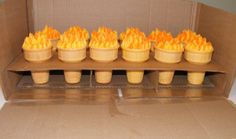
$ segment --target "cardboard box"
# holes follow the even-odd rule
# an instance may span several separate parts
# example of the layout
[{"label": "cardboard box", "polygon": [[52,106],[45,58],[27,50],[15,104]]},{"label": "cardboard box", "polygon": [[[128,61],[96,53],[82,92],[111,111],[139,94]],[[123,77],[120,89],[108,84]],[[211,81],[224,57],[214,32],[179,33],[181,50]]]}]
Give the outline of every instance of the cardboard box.
[{"label": "cardboard box", "polygon": [[[149,0],[141,1],[129,0],[125,1],[115,0],[104,0],[100,1],[90,0],[59,0],[55,1],[23,0],[7,0],[0,4],[0,39],[0,56],[1,86],[8,102],[0,113],[0,135],[6,138],[31,138],[37,136],[37,138],[143,138],[149,139],[154,138],[236,138],[236,110],[227,99],[236,74],[236,50],[235,46],[236,42],[236,15],[193,1],[183,0],[168,1],[164,0]],[[88,58],[79,63],[70,64],[59,61],[56,54],[47,62],[36,64],[26,62],[23,57],[21,47],[24,39],[29,33],[41,29],[46,23],[62,31],[71,26],[78,25],[85,27],[90,31],[100,26],[108,26],[120,32],[130,26],[138,27],[147,34],[157,27],[170,31],[175,35],[184,29],[192,29],[204,36],[213,43],[214,49],[213,59],[211,63],[203,66],[193,65],[183,60],[180,64],[165,64],[155,61],[152,54],[147,62],[140,64],[126,62],[119,57],[116,61],[104,64],[95,62]],[[50,83],[43,85],[34,85],[28,71],[37,71],[40,70],[51,70]],[[203,84],[198,86],[189,85],[186,81],[186,71],[206,71],[207,75]],[[79,84],[71,85],[65,84],[62,73],[63,70],[83,70],[82,80]],[[141,84],[135,85],[128,84],[125,75],[125,70],[146,70],[144,80]],[[93,72],[95,70],[114,70],[112,82],[106,85],[100,85],[95,82]],[[174,70],[178,71],[171,85],[158,85],[158,72],[162,70]]]}]

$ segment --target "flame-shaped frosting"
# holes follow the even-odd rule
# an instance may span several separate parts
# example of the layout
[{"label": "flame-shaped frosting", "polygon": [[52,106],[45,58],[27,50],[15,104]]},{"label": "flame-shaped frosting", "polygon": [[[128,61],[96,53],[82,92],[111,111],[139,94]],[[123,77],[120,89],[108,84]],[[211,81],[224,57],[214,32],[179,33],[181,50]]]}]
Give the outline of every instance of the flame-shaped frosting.
[{"label": "flame-shaped frosting", "polygon": [[40,35],[45,34],[46,35],[48,39],[59,39],[60,37],[60,32],[53,28],[46,25],[43,30],[35,33],[35,35],[36,37]]},{"label": "flame-shaped frosting", "polygon": [[190,51],[203,52],[212,52],[214,50],[212,45],[211,42],[207,42],[207,39],[196,33],[190,30],[185,30],[177,36],[176,39],[185,44],[185,49]]},{"label": "flame-shaped frosting", "polygon": [[97,31],[93,31],[91,35],[91,39],[89,45],[89,47],[98,48],[118,48],[119,46],[118,41],[117,32],[112,30],[112,29],[105,27],[99,27]]},{"label": "flame-shaped frosting", "polygon": [[73,26],[75,27],[70,27],[66,32],[65,30],[64,35],[77,36],[78,38],[88,40],[89,38],[89,34],[87,30],[84,28],[79,27],[81,26]]},{"label": "flame-shaped frosting", "polygon": [[178,41],[179,40],[173,39],[169,41],[162,41],[158,43],[156,43],[155,48],[158,48],[164,50],[175,52],[183,52],[184,50],[183,44]]},{"label": "flame-shaped frosting", "polygon": [[145,34],[137,28],[131,27],[129,28],[127,28],[126,31],[121,33],[120,36],[120,40],[122,40],[122,41],[126,38],[130,36],[135,36],[143,38],[146,38]]},{"label": "flame-shaped frosting", "polygon": [[173,38],[172,34],[170,32],[162,31],[158,29],[155,29],[155,30],[151,32],[151,33],[148,37],[149,40],[153,42],[159,43],[160,42],[171,41]]},{"label": "flame-shaped frosting", "polygon": [[150,41],[145,37],[145,34],[138,29],[136,28],[128,28],[126,31],[120,34],[120,38],[122,41],[121,47],[125,49],[150,49],[151,45]]},{"label": "flame-shaped frosting", "polygon": [[36,36],[31,33],[30,33],[28,37],[26,37],[24,41],[23,46],[22,46],[24,50],[38,50],[42,49],[51,48],[52,46],[51,42],[49,40],[45,34],[39,34]]}]

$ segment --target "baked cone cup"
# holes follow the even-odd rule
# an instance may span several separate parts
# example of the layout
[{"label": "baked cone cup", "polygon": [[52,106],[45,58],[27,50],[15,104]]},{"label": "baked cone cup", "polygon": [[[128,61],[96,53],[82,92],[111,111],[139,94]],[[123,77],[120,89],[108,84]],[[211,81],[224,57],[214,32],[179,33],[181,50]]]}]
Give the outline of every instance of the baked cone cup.
[{"label": "baked cone cup", "polygon": [[51,49],[53,48],[49,47],[48,48],[33,50],[23,49],[24,51],[24,57],[27,61],[32,62],[36,62],[34,63],[40,62],[38,63],[43,62],[49,60],[52,56],[52,51]]},{"label": "baked cone cup", "polygon": [[111,82],[112,78],[112,70],[106,70],[108,71],[100,70],[96,70],[95,73],[95,78],[97,83],[103,84],[107,84]]},{"label": "baked cone cup", "polygon": [[205,76],[205,72],[195,72],[189,71],[187,75],[188,82],[191,84],[195,85],[199,85],[203,83]]},{"label": "baked cone cup", "polygon": [[174,71],[159,71],[159,83],[162,84],[167,84],[165,85],[171,84],[172,81],[174,76]]},{"label": "baked cone cup", "polygon": [[101,62],[110,62],[116,60],[118,57],[118,47],[116,48],[97,48],[91,47],[90,50],[90,58],[94,60],[94,61]]},{"label": "baked cone cup", "polygon": [[81,71],[66,70],[64,71],[65,81],[70,84],[75,84],[80,82],[81,78]]},{"label": "baked cone cup", "polygon": [[[83,48],[71,49],[64,49],[58,48],[58,57],[61,61],[69,63],[79,62],[85,59],[86,57],[86,47],[81,47]],[[70,84],[75,84],[80,82],[81,76],[81,71],[79,70],[66,70],[64,71],[65,81]]]},{"label": "baked cone cup", "polygon": [[[122,58],[127,61],[132,62],[136,62],[141,63],[147,61],[149,58],[150,49],[131,49],[123,48],[122,51]],[[133,70],[128,70],[126,74],[127,74],[127,78],[129,83],[134,84],[138,84],[142,82],[144,74],[144,71],[142,70],[137,70],[139,71]]]},{"label": "baked cone cup", "polygon": [[139,71],[131,70],[127,70],[127,79],[129,83],[134,84],[138,84],[142,82],[144,74],[144,71],[143,70]]},{"label": "baked cone cup", "polygon": [[83,48],[69,49],[64,49],[58,48],[58,59],[62,60],[61,61],[70,63],[79,62],[85,59],[86,57],[86,47],[81,47]]},{"label": "baked cone cup", "polygon": [[48,82],[49,80],[49,71],[31,71],[32,78],[35,84],[44,84]]},{"label": "baked cone cup", "polygon": [[[94,61],[101,62],[111,62],[117,59],[118,57],[118,47],[112,48],[97,48],[91,47],[90,50],[90,58],[94,60]],[[103,71],[98,70],[96,71],[95,72],[95,78],[97,83],[103,84],[107,84],[111,82],[112,78],[112,70],[106,70],[108,71],[101,70]]]},{"label": "baked cone cup", "polygon": [[[24,57],[27,61],[35,63],[38,63],[43,62],[49,60],[52,56],[52,51],[51,47],[48,47],[48,48],[36,50],[32,50],[24,49]],[[49,78],[49,71],[31,71],[32,78],[35,84],[44,84],[48,82]]]},{"label": "baked cone cup", "polygon": [[[157,48],[155,48],[155,54],[154,58],[158,61],[164,63],[170,63],[168,64],[179,63],[181,61],[182,57],[182,51],[170,51]],[[175,71],[160,71],[159,74],[159,83],[162,84],[171,84],[172,80],[173,80],[174,74]]]},{"label": "baked cone cup", "polygon": [[54,53],[57,49],[57,44],[59,40],[60,39],[51,39],[50,41],[51,41],[52,46],[52,50]]},{"label": "baked cone cup", "polygon": [[[211,61],[212,55],[213,52],[198,52],[186,50],[185,51],[184,55],[186,60],[191,63],[196,64],[203,65],[209,63]],[[199,85],[203,83],[205,76],[205,72],[198,72],[190,71],[192,72],[188,72],[187,78],[189,83],[195,85]]]}]

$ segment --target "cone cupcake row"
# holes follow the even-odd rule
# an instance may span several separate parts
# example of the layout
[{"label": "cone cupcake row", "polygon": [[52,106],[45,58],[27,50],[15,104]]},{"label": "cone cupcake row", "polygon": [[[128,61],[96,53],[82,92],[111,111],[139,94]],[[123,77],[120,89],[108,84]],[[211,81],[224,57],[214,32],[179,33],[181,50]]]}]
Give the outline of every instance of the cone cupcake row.
[{"label": "cone cupcake row", "polygon": [[[68,50],[58,49],[58,57],[61,61],[71,63],[75,62],[79,62],[86,58],[86,48],[75,50]],[[118,49],[111,49],[106,51],[99,49],[91,49],[90,53],[90,57],[94,60],[98,62],[110,62],[116,59],[118,54]],[[24,51],[25,59],[31,62],[35,63],[44,62],[52,57],[52,52],[50,48],[39,51]],[[159,49],[155,49],[155,59],[162,62],[167,63],[177,63],[181,61],[182,53],[167,52]],[[149,59],[149,50],[138,51],[140,52],[124,49],[122,58],[130,62],[144,62]],[[189,58],[189,53],[185,51],[185,59],[190,62],[196,64],[204,64],[209,62],[211,58],[211,53],[204,53],[204,56],[198,54],[194,55],[191,53]],[[66,82],[72,84],[80,82],[81,76],[81,71],[79,70],[76,71],[72,70],[65,70],[64,73]],[[32,71],[32,78],[36,84],[43,84],[48,82],[49,78],[49,71]],[[96,71],[95,74],[96,82],[104,84],[111,82],[112,76],[112,69],[107,71]],[[127,73],[127,78],[129,83],[137,84],[142,82],[144,73],[144,71],[140,71],[129,70]],[[189,83],[194,84],[201,84],[204,79],[205,72],[197,72],[191,71],[193,72],[188,72],[188,79]],[[164,84],[170,84],[172,81],[174,75],[174,71],[159,71],[159,83]],[[201,59],[201,61],[197,61],[194,59]]]}]

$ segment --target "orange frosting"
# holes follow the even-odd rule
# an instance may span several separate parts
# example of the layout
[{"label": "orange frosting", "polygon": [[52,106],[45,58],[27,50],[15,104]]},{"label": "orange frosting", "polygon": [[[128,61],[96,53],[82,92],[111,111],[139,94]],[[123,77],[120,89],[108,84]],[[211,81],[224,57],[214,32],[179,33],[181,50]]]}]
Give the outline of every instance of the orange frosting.
[{"label": "orange frosting", "polygon": [[62,35],[60,38],[59,42],[58,40],[57,47],[60,49],[76,49],[83,48],[87,46],[87,41],[85,39],[81,39],[72,35]]},{"label": "orange frosting", "polygon": [[172,34],[170,32],[162,31],[158,30],[160,29],[155,29],[155,30],[151,32],[151,33],[148,37],[148,38],[150,41],[158,43],[159,42],[171,41],[173,38]]},{"label": "orange frosting", "polygon": [[64,35],[76,36],[77,37],[80,39],[83,39],[88,40],[89,39],[89,35],[88,31],[84,28],[82,28],[78,26],[73,26],[75,27],[70,27],[66,32],[65,30]]},{"label": "orange frosting", "polygon": [[46,25],[44,29],[42,31],[38,32],[35,33],[35,35],[36,37],[40,35],[41,34],[45,34],[46,35],[48,39],[59,39],[60,37],[60,32],[55,29],[51,27],[49,27]]},{"label": "orange frosting", "polygon": [[121,47],[124,49],[150,49],[151,45],[150,41],[145,37],[145,34],[138,29],[136,28],[128,28],[125,32],[121,33],[120,38],[121,36],[122,42]]},{"label": "orange frosting", "polygon": [[38,34],[38,36],[34,36],[31,32],[28,37],[26,37],[24,41],[23,46],[22,46],[24,50],[38,50],[42,49],[51,48],[52,46],[51,42],[48,40],[46,35],[44,34]]},{"label": "orange frosting", "polygon": [[135,36],[143,38],[146,38],[145,34],[142,32],[137,28],[131,27],[132,28],[127,28],[126,31],[121,33],[120,36],[120,40],[124,40],[126,38],[130,36]]},{"label": "orange frosting", "polygon": [[184,43],[185,45],[185,49],[189,51],[204,52],[212,52],[214,50],[212,44],[209,42],[207,42],[206,38],[202,37],[201,35],[197,34],[194,32],[190,30],[185,30],[177,36],[176,39]]},{"label": "orange frosting", "polygon": [[169,41],[162,41],[158,43],[156,43],[155,48],[158,48],[164,50],[175,52],[183,52],[184,50],[183,44],[178,41],[179,40],[173,39]]},{"label": "orange frosting", "polygon": [[118,41],[117,32],[112,30],[112,29],[105,27],[99,27],[97,31],[93,31],[91,35],[91,39],[89,45],[89,47],[98,48],[118,48],[119,46]]}]

